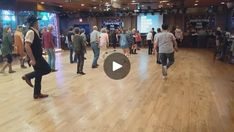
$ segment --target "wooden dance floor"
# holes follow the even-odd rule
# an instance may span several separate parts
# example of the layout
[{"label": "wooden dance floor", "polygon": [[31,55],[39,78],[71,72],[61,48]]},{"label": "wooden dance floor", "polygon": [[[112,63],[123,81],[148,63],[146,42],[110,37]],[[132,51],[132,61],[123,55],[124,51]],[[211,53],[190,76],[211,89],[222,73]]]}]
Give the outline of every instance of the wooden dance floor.
[{"label": "wooden dance floor", "polygon": [[[195,49],[181,49],[176,55],[176,62],[169,70],[168,80],[164,81],[161,74],[161,67],[155,63],[155,57],[147,55],[147,49],[143,49],[136,55],[129,57],[131,64],[131,70],[129,74],[125,79],[117,81],[112,80],[105,75],[102,67],[103,59],[99,61],[100,67],[92,70],[91,65],[93,54],[90,49],[88,52],[84,70],[87,74],[83,76],[76,74],[76,64],[69,64],[69,55],[68,51],[55,54],[57,58],[56,63],[58,72],[49,74],[43,78],[42,89],[43,93],[50,94],[49,98],[38,100],[32,99],[33,89],[20,79],[22,75],[32,70],[32,68],[22,69],[17,64],[13,67],[17,72],[13,74],[0,74],[0,132],[234,132],[234,65],[227,64],[217,61],[213,63],[212,51]],[[122,50],[118,49],[119,53]]]}]

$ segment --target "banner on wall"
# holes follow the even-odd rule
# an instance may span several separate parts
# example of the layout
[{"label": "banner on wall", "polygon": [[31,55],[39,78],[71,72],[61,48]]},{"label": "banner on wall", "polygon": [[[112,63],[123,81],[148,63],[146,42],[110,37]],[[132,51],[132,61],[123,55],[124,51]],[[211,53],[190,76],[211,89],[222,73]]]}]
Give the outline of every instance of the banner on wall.
[{"label": "banner on wall", "polygon": [[211,17],[209,18],[193,18],[189,20],[188,21],[190,26],[192,26],[192,27],[197,29],[208,28],[214,28],[215,26],[215,18]]},{"label": "banner on wall", "polygon": [[116,20],[104,20],[102,26],[103,27],[105,27],[109,30],[114,30],[118,28],[122,28],[124,26],[123,21],[119,19],[114,19]]}]

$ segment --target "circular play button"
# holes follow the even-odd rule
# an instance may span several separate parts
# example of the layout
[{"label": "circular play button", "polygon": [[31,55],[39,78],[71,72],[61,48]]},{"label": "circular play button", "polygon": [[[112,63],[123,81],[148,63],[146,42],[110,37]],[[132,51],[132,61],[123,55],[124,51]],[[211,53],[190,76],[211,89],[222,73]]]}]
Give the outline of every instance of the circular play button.
[{"label": "circular play button", "polygon": [[127,76],[130,70],[130,62],[128,58],[124,55],[120,53],[112,53],[112,54],[108,56],[105,60],[104,65],[104,70],[107,76],[111,78],[111,79],[118,80],[122,79]]}]

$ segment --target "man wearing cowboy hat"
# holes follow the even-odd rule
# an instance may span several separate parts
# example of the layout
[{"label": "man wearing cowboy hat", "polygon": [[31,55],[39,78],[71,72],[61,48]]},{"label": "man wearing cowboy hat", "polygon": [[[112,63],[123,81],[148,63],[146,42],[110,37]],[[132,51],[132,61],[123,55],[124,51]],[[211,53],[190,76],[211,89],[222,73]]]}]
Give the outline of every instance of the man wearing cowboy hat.
[{"label": "man wearing cowboy hat", "polygon": [[35,78],[34,91],[34,96],[33,94],[34,99],[36,99],[45,98],[49,96],[41,93],[41,84],[42,76],[47,74],[51,72],[51,69],[49,65],[43,57],[42,54],[42,47],[39,33],[38,28],[39,30],[38,21],[39,19],[32,15],[27,18],[27,22],[29,25],[29,29],[25,37],[25,47],[27,54],[29,58],[30,59],[29,64],[33,66],[34,71],[30,73],[26,74],[21,78],[26,81],[26,82],[29,86],[33,87],[32,82],[31,84],[31,79]]}]

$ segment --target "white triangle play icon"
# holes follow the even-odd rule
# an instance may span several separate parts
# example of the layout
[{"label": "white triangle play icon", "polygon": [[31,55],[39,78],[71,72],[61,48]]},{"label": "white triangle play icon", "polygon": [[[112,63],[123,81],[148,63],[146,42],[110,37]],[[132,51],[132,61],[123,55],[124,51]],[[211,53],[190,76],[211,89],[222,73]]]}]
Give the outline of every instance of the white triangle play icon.
[{"label": "white triangle play icon", "polygon": [[115,71],[123,67],[123,66],[118,63],[114,61],[112,63],[112,71]]}]

